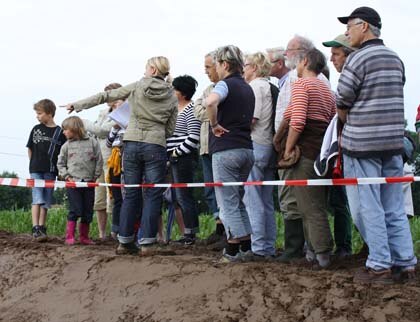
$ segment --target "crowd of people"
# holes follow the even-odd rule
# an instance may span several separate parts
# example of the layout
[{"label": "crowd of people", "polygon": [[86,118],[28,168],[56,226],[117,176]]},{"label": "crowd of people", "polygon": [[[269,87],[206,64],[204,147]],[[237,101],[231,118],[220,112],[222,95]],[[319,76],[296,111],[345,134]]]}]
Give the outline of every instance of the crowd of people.
[{"label": "crowd of people", "polygon": [[[404,133],[404,66],[397,54],[385,46],[380,37],[382,24],[379,14],[371,7],[359,7],[348,16],[337,18],[348,27],[346,32],[322,44],[331,49],[331,61],[340,76],[337,89],[331,89],[326,58],[309,39],[296,35],[288,43],[286,49],[280,47],[245,55],[236,45],[223,46],[205,55],[204,64],[210,83],[199,98],[192,101],[198,83],[192,76],[184,75],[171,79],[169,59],[161,56],[149,58],[143,78],[129,85],[111,84],[98,94],[66,105],[68,112],[78,112],[105,103],[109,105],[93,123],[73,115],[64,121],[61,128],[54,123],[55,104],[49,100],[43,100],[34,105],[40,124],[34,127],[28,142],[31,176],[35,179],[54,179],[58,175],[62,180],[78,182],[145,183],[192,182],[195,157],[199,152],[205,182],[230,182],[263,181],[295,179],[310,179],[341,174],[345,177],[403,177]],[[206,242],[224,250],[219,262],[272,261],[287,263],[303,261],[315,269],[326,269],[335,261],[352,255],[352,219],[368,250],[366,266],[355,275],[355,281],[386,284],[414,278],[416,260],[407,215],[414,211],[406,210],[402,184],[371,184],[354,186],[280,186],[277,197],[284,222],[284,250],[277,255],[275,244],[277,233],[272,186],[242,185],[205,187],[205,199],[216,223],[216,229]],[[76,222],[80,217],[79,238],[81,244],[91,244],[89,229],[94,209],[97,215],[100,238],[106,238],[107,213],[112,213],[112,237],[118,240],[117,254],[155,254],[167,246],[161,243],[163,188],[91,188],[67,188],[69,204],[65,241],[68,246],[75,243]],[[190,188],[174,188],[165,192],[175,204],[177,218],[184,236],[175,243],[188,247],[196,243],[199,226],[197,203]],[[33,188],[33,238],[40,240],[46,239],[45,218],[51,202],[51,189]],[[131,108],[127,127],[109,119],[109,114],[126,104]],[[335,214],[333,235],[328,220],[328,212]]]}]

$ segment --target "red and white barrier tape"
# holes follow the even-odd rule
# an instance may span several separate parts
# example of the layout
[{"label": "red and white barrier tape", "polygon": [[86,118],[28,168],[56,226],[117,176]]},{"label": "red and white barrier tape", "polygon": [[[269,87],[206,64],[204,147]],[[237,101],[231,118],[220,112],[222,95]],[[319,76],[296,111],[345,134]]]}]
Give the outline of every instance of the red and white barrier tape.
[{"label": "red and white barrier tape", "polygon": [[152,188],[156,187],[165,188],[186,188],[209,187],[236,186],[259,186],[263,185],[282,186],[331,186],[354,185],[379,184],[384,184],[410,182],[415,182],[420,181],[420,177],[415,176],[413,177],[391,177],[355,178],[333,179],[282,180],[274,181],[259,181],[237,182],[219,182],[197,183],[169,183],[155,184],[151,183],[137,184],[115,184],[107,183],[85,182],[74,182],[47,180],[11,178],[0,178],[0,186],[24,187],[61,188],[72,188],[95,187],[99,186],[114,187],[137,188]]}]

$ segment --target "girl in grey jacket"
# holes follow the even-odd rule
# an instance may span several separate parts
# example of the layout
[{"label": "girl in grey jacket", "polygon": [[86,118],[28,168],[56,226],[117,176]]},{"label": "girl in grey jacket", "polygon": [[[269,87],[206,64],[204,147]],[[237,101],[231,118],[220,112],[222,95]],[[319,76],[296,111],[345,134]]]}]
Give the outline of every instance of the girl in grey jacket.
[{"label": "girl in grey jacket", "polygon": [[[64,120],[62,124],[63,132],[67,139],[61,150],[58,158],[57,167],[59,172],[59,176],[67,181],[74,182],[94,182],[101,174],[103,162],[99,144],[96,139],[86,135],[86,131],[83,125],[83,121],[78,116],[73,116]],[[85,188],[67,188],[67,193],[69,204],[69,211],[66,230],[65,243],[72,246],[75,242],[75,229],[77,220],[80,216],[79,233],[79,239],[81,244],[89,245],[93,243],[89,238],[89,226],[92,221],[94,200],[94,187],[87,187]]]}]

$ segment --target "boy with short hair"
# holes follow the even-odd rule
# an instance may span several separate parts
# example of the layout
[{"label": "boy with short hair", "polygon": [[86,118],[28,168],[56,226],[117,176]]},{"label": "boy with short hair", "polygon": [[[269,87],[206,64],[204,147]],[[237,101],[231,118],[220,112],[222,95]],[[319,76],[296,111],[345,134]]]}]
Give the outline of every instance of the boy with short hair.
[{"label": "boy with short hair", "polygon": [[[54,119],[56,108],[55,104],[50,99],[44,99],[34,104],[33,110],[35,110],[37,119],[40,124],[34,126],[31,132],[26,146],[28,149],[28,155],[30,160],[29,169],[31,179],[51,180],[55,180],[57,175],[57,159],[62,145],[65,143],[66,139],[60,126],[55,125]],[[48,188],[34,187],[32,190],[32,234],[35,241],[45,241],[47,237],[45,224],[46,220],[47,212],[51,205],[53,193],[53,188]]]}]

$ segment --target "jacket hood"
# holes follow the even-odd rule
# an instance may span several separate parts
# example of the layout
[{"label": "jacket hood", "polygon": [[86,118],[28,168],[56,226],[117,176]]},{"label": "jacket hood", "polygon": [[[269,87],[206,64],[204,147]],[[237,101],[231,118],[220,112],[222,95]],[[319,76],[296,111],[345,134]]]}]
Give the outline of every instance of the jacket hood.
[{"label": "jacket hood", "polygon": [[156,77],[146,77],[142,79],[143,81],[143,92],[145,97],[152,100],[158,101],[165,100],[169,98],[174,95],[174,90],[172,85],[161,79]]}]

